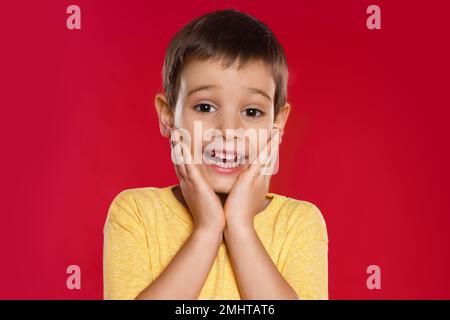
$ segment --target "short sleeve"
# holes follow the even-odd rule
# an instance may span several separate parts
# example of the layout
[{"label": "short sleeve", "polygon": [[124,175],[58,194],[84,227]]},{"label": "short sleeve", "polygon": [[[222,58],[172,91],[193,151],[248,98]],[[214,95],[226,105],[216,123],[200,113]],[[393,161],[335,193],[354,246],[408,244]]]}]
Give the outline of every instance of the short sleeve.
[{"label": "short sleeve", "polygon": [[148,286],[152,280],[148,249],[145,231],[136,203],[130,191],[124,190],[115,197],[110,206],[104,228],[103,265],[104,299],[109,300],[120,299],[124,300],[136,298],[138,294]]},{"label": "short sleeve", "polygon": [[328,238],[326,226],[324,219],[319,209],[314,205],[309,202],[309,208],[307,213],[299,221],[296,225],[293,234],[292,246],[286,259],[285,267],[282,273],[285,279],[295,291],[300,299],[311,300],[328,300]]}]

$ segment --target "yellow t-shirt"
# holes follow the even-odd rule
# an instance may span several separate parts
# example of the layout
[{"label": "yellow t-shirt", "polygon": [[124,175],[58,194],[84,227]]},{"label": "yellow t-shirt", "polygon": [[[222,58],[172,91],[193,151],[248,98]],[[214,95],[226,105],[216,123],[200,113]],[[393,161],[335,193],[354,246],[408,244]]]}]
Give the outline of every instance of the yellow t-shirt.
[{"label": "yellow t-shirt", "polygon": [[[177,200],[172,191],[174,185],[163,188],[146,187],[124,190],[117,195],[111,204],[104,228],[103,274],[104,278],[104,299],[133,299],[153,281],[167,266],[193,230],[193,222],[190,212]],[[268,192],[267,197],[271,200],[268,206],[254,217],[254,227],[266,250],[279,271],[301,299],[328,299],[328,240],[325,222],[321,213],[314,204]],[[203,288],[200,293],[198,299],[203,300],[234,300],[241,299],[238,286],[224,240],[223,241]]]}]

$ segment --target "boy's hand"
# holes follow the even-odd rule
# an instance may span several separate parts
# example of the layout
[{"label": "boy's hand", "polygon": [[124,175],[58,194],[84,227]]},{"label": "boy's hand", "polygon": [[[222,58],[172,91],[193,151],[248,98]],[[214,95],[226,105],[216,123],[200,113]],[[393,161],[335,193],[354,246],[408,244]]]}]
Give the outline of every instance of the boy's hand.
[{"label": "boy's hand", "polygon": [[[268,141],[260,155],[262,156],[257,161],[251,164],[248,168],[241,172],[238,178],[234,184],[228,196],[224,206],[225,218],[227,227],[231,226],[248,227],[253,227],[253,216],[259,212],[265,199],[267,193],[269,189],[269,184],[274,165],[277,165],[278,148],[280,141],[280,136],[279,129],[274,129]],[[272,139],[276,150],[271,150]]]},{"label": "boy's hand", "polygon": [[225,226],[225,218],[223,208],[220,200],[218,196],[204,178],[196,164],[193,161],[191,153],[189,148],[185,142],[181,141],[180,134],[176,131],[172,131],[172,155],[175,161],[174,165],[177,176],[180,182],[180,187],[184,198],[193,216],[194,224],[194,228],[212,230],[222,232]]}]

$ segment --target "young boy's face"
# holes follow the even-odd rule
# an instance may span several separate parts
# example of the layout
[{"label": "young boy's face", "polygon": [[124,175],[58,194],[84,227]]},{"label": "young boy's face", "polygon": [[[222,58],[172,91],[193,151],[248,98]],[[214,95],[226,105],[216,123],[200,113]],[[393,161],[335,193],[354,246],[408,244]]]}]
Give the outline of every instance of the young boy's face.
[{"label": "young boy's face", "polygon": [[[193,60],[184,66],[180,76],[180,84],[177,102],[173,114],[173,124],[175,128],[183,128],[187,130],[192,138],[190,146],[192,156],[200,152],[204,157],[199,167],[206,181],[211,185],[215,192],[224,193],[229,193],[241,170],[248,166],[253,159],[249,159],[251,154],[256,154],[260,152],[259,144],[245,136],[237,134],[227,134],[227,129],[241,130],[243,132],[255,131],[257,133],[265,130],[268,135],[274,126],[282,128],[287,117],[286,113],[276,119],[274,113],[274,105],[275,83],[270,68],[263,61],[251,61],[238,70],[236,65],[229,68],[224,68],[220,61],[205,61]],[[201,123],[202,136],[207,130],[210,134],[210,141],[195,136],[199,131],[198,123]],[[236,143],[243,143],[245,149],[239,149]],[[203,139],[200,144],[193,143],[194,139]],[[193,129],[196,123],[197,130]]]}]

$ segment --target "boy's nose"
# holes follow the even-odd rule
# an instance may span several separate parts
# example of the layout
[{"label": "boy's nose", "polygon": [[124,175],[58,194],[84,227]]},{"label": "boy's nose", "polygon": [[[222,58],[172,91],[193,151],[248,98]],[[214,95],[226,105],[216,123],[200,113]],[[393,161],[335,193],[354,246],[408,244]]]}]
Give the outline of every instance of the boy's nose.
[{"label": "boy's nose", "polygon": [[243,130],[240,122],[239,119],[234,118],[230,117],[231,118],[222,119],[219,124],[218,122],[217,129],[221,130],[222,135],[228,139],[236,138],[240,136],[240,131],[242,131]]}]

